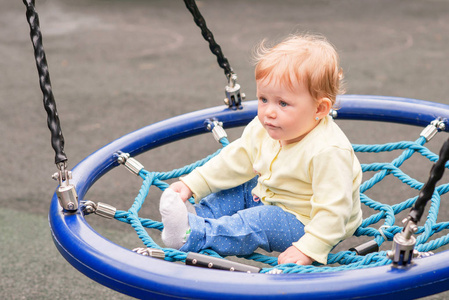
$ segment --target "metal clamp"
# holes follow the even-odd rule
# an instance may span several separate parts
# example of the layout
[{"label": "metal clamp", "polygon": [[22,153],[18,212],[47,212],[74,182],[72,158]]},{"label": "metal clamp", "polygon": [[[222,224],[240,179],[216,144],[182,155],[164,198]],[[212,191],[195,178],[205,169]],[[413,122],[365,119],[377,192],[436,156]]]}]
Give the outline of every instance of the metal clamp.
[{"label": "metal clamp", "polygon": [[206,120],[206,126],[207,130],[211,131],[215,140],[219,143],[222,138],[227,138],[227,134],[223,128],[223,123],[221,122],[216,119],[210,119]]},{"label": "metal clamp", "polygon": [[404,226],[404,230],[394,236],[392,250],[387,252],[387,256],[393,261],[393,267],[406,267],[410,265],[414,256],[414,249],[416,242],[416,238],[412,235],[417,232],[418,228],[417,224],[409,217],[403,220]]},{"label": "metal clamp", "polygon": [[414,250],[413,257],[417,259],[433,256],[434,254],[434,253],[430,251],[426,252],[420,252],[416,250]]},{"label": "metal clamp", "polygon": [[336,119],[338,117],[338,113],[337,110],[333,109],[332,108],[329,112],[329,116],[330,116],[334,119]]},{"label": "metal clamp", "polygon": [[379,247],[376,241],[375,240],[371,240],[360,245],[350,248],[349,251],[353,251],[357,253],[356,254],[361,256],[365,256],[370,253],[377,252],[379,251]]},{"label": "metal clamp", "polygon": [[245,94],[240,92],[240,85],[236,83],[237,78],[237,74],[231,74],[231,76],[229,76],[228,84],[225,88],[225,91],[226,97],[224,100],[225,104],[228,105],[229,108],[234,109],[239,109],[242,107],[241,104],[242,100],[245,100],[246,96]]},{"label": "metal clamp", "polygon": [[163,259],[165,258],[165,253],[163,250],[154,248],[144,248],[140,247],[132,250],[132,251],[142,255],[144,256],[148,256],[156,258]]},{"label": "metal clamp", "polygon": [[132,173],[138,176],[140,171],[145,168],[144,167],[144,166],[134,158],[130,157],[130,154],[121,152],[118,152],[117,155],[118,155],[117,160],[119,164],[125,165],[126,168]]},{"label": "metal clamp", "polygon": [[94,213],[100,216],[110,219],[114,218],[116,212],[116,208],[110,205],[105,203],[99,202],[97,204],[92,201],[88,200],[86,201],[82,201],[83,209],[84,213],[87,214]]},{"label": "metal clamp", "polygon": [[76,211],[78,208],[78,197],[76,191],[75,186],[69,183],[69,179],[72,179],[72,173],[66,169],[66,163],[64,162],[58,165],[59,171],[52,175],[52,179],[59,181],[59,186],[56,192],[59,202],[63,209],[69,211]]},{"label": "metal clamp", "polygon": [[446,129],[446,125],[444,121],[440,118],[434,120],[426,127],[424,129],[419,135],[425,138],[426,138],[427,142],[431,140],[436,134],[437,132],[442,131]]},{"label": "metal clamp", "polygon": [[258,273],[262,270],[258,267],[252,266],[220,258],[210,256],[202,254],[192,252],[188,252],[186,259],[186,265],[196,266],[198,267],[214,269],[223,270],[234,272]]}]

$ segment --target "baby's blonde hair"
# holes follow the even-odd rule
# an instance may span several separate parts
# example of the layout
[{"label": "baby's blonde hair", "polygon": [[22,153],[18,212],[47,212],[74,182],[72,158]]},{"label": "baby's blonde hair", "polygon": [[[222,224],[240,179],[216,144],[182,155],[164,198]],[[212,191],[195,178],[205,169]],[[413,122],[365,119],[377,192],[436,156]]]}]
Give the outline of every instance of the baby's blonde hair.
[{"label": "baby's blonde hair", "polygon": [[343,76],[342,70],[339,65],[339,58],[335,49],[324,37],[315,35],[295,35],[287,38],[280,43],[271,48],[265,46],[265,41],[261,42],[255,52],[254,58],[256,63],[255,72],[255,80],[266,80],[283,85],[291,89],[295,87],[295,82],[301,81],[301,83],[306,84],[310,93],[314,100],[316,100],[326,97],[335,103],[337,95],[343,93],[341,89],[341,83]]}]

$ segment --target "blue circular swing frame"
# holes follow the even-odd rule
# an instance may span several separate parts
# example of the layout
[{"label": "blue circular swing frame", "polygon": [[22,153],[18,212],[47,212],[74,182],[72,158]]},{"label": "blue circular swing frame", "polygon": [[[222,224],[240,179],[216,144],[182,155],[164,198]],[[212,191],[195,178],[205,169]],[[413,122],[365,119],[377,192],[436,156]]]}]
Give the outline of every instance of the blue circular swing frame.
[{"label": "blue circular swing frame", "polygon": [[[66,260],[81,272],[92,279],[112,289],[131,296],[141,298],[191,298],[200,299],[235,298],[242,299],[265,298],[350,299],[355,298],[360,299],[393,299],[399,296],[403,299],[411,299],[441,292],[449,289],[449,251],[444,251],[428,258],[415,260],[412,267],[405,269],[397,269],[390,266],[375,267],[356,270],[325,273],[268,275],[264,274],[251,274],[204,269],[172,263],[157,259],[140,255],[111,242],[100,235],[89,226],[82,213],[64,213],[55,194],[52,199],[49,214],[49,221],[55,245]],[[232,110],[224,106],[215,107],[190,113],[169,119],[147,126],[118,139],[98,150],[79,163],[73,170],[73,178],[70,182],[76,186],[79,199],[83,199],[88,190],[95,182],[118,164],[114,155],[118,151],[129,153],[134,156],[162,145],[206,132],[204,121],[214,117],[223,122],[225,128],[245,126],[257,114],[257,101],[244,102],[244,108],[240,110]],[[338,119],[393,122],[421,126],[426,126],[437,117],[449,120],[449,105],[407,98],[358,95],[347,95],[339,97],[341,107],[338,111]]]}]

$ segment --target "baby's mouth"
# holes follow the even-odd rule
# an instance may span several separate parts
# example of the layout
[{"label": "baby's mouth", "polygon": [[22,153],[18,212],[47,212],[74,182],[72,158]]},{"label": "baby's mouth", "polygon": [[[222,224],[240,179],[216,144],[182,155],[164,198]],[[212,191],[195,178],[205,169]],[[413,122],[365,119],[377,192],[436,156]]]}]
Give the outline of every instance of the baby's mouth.
[{"label": "baby's mouth", "polygon": [[276,129],[279,127],[275,125],[270,123],[265,123],[265,127],[271,129]]}]

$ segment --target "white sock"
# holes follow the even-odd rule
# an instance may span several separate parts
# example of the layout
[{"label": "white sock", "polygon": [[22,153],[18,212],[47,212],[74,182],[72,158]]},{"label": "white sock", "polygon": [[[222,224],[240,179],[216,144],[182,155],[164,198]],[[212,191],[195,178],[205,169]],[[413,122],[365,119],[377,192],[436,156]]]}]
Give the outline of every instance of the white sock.
[{"label": "white sock", "polygon": [[160,203],[160,211],[164,228],[161,236],[165,245],[170,248],[179,249],[184,245],[187,236],[187,232],[190,228],[188,221],[188,212],[186,204],[183,202],[178,193],[177,193],[171,189],[167,188],[161,196]]},{"label": "white sock", "polygon": [[196,210],[192,203],[191,203],[187,200],[185,203],[186,207],[188,212],[196,215]]}]

